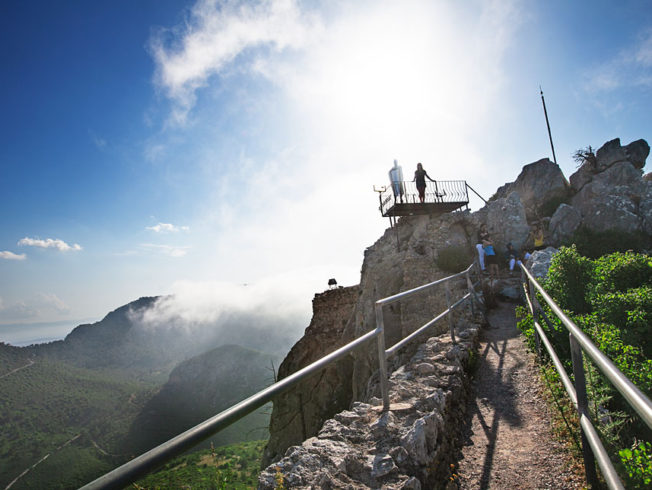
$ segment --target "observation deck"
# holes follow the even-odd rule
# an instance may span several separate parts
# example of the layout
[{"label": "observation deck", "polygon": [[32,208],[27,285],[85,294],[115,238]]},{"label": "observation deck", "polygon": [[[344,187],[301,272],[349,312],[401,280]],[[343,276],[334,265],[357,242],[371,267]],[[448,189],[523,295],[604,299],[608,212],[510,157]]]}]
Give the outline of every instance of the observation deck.
[{"label": "observation deck", "polygon": [[388,186],[385,190],[379,193],[380,205],[380,210],[383,217],[391,217],[415,215],[437,215],[453,211],[469,205],[468,188],[466,181],[461,180],[457,181],[427,181],[424,202],[420,202],[415,182],[400,182],[400,192],[395,194],[392,185]]}]

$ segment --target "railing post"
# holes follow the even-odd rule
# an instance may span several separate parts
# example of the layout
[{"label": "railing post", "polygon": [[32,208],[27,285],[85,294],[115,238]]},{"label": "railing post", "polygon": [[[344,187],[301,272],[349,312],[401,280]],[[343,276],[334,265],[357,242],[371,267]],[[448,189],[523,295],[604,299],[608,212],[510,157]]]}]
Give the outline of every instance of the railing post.
[{"label": "railing post", "polygon": [[384,322],[383,318],[382,305],[376,303],[375,308],[377,329],[378,331],[377,336],[379,367],[379,371],[381,394],[383,402],[383,411],[389,411],[390,407],[390,403],[388,389],[385,340],[384,335]]},{"label": "railing post", "polygon": [[[538,322],[539,320],[541,310],[541,306],[536,296],[536,291],[532,282],[533,281],[528,281],[529,288],[533,311],[532,314],[533,318],[533,322]],[[541,340],[538,332],[535,327],[534,333],[536,348],[538,357],[541,358]]]},{"label": "railing post", "polygon": [[447,314],[451,339],[453,344],[456,344],[456,341],[454,331],[454,325],[453,321],[451,308],[450,289],[450,281],[445,281],[445,293],[448,312]]},{"label": "railing post", "polygon": [[472,282],[470,276],[470,270],[467,270],[465,276],[467,284],[468,292],[470,295],[469,300],[470,298],[470,301],[472,317],[475,318],[475,314],[474,291]]},{"label": "railing post", "polygon": [[[574,381],[577,399],[577,407],[579,418],[585,417],[590,420],[588,409],[588,403],[582,353],[581,346],[570,332],[569,337],[573,369]],[[595,459],[584,430],[580,426],[582,448],[585,470],[587,481],[593,488],[597,488],[596,486],[598,482],[595,466]]]}]

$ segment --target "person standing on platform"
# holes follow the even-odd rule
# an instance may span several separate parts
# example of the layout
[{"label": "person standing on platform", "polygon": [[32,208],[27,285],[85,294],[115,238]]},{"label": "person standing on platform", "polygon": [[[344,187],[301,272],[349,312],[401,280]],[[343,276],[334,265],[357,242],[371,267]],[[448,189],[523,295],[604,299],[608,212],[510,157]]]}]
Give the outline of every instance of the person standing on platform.
[{"label": "person standing on platform", "polygon": [[425,198],[426,181],[425,180],[427,177],[431,182],[435,182],[427,173],[423,168],[422,163],[417,163],[417,169],[415,172],[413,182],[416,182],[416,186],[418,191],[420,202],[423,203]]},{"label": "person standing on platform", "polygon": [[400,198],[400,202],[403,203],[404,189],[404,181],[403,176],[402,167],[398,165],[396,158],[394,161],[394,166],[389,172],[389,177],[394,196],[396,203]]}]

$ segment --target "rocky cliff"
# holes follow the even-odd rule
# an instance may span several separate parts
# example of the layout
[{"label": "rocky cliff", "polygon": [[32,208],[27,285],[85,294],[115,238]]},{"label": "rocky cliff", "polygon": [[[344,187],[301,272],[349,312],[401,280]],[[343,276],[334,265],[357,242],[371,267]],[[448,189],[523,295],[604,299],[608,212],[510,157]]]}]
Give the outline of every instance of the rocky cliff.
[{"label": "rocky cliff", "polygon": [[[531,245],[530,233],[534,224],[544,226],[547,245],[558,246],[568,241],[580,227],[597,231],[616,228],[626,232],[638,232],[652,236],[652,181],[642,173],[650,148],[643,139],[623,147],[618,139],[607,143],[585,161],[569,181],[554,162],[545,159],[526,165],[515,181],[502,186],[483,208],[473,213],[466,211],[434,216],[411,216],[402,218],[365,252],[359,285],[338,295],[326,293],[315,298],[313,319],[304,336],[285,359],[282,375],[287,375],[375,328],[374,304],[376,300],[448,275],[445,258],[447,251],[454,250],[471,260],[475,257],[476,233],[481,223],[485,223],[498,250],[503,250],[509,241],[521,250]],[[357,351],[340,364],[276,401],[271,423],[271,436],[265,455],[264,465],[278,460],[290,446],[298,444],[299,439],[314,437],[330,415],[350,408],[355,401],[370,401],[377,395],[374,374],[377,369],[376,345],[370,345],[368,349]],[[445,309],[444,291],[391,305],[384,312],[387,346],[391,345]],[[405,350],[395,361],[395,367],[408,364],[415,351],[414,347]],[[355,404],[356,417],[366,418],[370,408]],[[455,322],[464,329],[470,320],[457,317]],[[298,453],[294,449],[285,454],[289,457]],[[466,285],[460,282],[454,295]],[[304,445],[315,445],[314,440],[310,439]]]}]

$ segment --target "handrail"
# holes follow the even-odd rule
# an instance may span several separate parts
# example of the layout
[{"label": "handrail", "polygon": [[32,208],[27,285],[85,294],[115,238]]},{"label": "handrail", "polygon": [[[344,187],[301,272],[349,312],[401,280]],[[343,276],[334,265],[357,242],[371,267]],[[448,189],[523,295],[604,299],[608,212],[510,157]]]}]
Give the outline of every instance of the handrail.
[{"label": "handrail", "polygon": [[[382,306],[399,300],[405,297],[465,275],[469,292],[454,304],[450,304],[450,296],[447,291],[447,310],[425,325],[430,326],[436,321],[452,311],[463,302],[469,299],[477,299],[470,277],[470,272],[476,264],[472,264],[465,271],[433,282],[377,301],[376,306],[377,316],[380,307],[380,323],[377,328],[366,333],[318,360],[257,393],[139,456],[82,487],[82,490],[113,489],[120,489],[150,473],[171,459],[177,456],[228,426],[287,391],[299,382],[343,357],[375,337],[378,339],[379,357],[379,369],[381,376],[381,390],[384,402],[383,409],[389,411],[389,399],[387,389],[387,375],[386,362],[388,355],[392,355],[404,344],[425,330],[425,326],[388,350],[385,350],[384,337],[384,328],[382,324]],[[452,340],[455,341],[452,323],[450,323]]]},{"label": "handrail", "polygon": [[[387,412],[390,408],[390,403],[387,382],[386,359],[391,356],[399,349],[416,337],[420,335],[442,318],[449,315],[452,311],[465,301],[469,299],[475,299],[475,295],[474,286],[470,279],[471,270],[478,265],[473,262],[468,268],[461,272],[412,289],[376,301],[375,306],[377,330],[384,331],[384,321],[382,307],[442,284],[446,284],[446,295],[447,309],[390,348],[385,350],[384,343],[384,335],[378,335],[379,343],[378,347],[379,353],[381,394],[383,402],[383,410]],[[466,276],[469,292],[454,304],[451,304],[449,282],[462,276]],[[449,329],[452,341],[456,343],[452,318],[449,316]]]},{"label": "handrail", "polygon": [[[469,201],[466,181],[462,180],[437,180],[426,182],[425,197],[424,202],[429,203],[468,203]],[[381,213],[384,215],[387,210],[397,204],[414,204],[420,202],[418,190],[414,181],[401,181],[390,184],[384,191],[379,193]]]},{"label": "handrail", "polygon": [[[582,433],[582,441],[585,469],[588,482],[594,486],[597,482],[594,459],[596,459],[609,488],[618,489],[624,488],[589,417],[582,357],[582,351],[588,356],[623,396],[630,406],[636,410],[648,427],[652,428],[652,401],[643,393],[594,345],[586,334],[568,317],[524,266],[519,264],[522,272],[530,285],[529,290],[523,283],[529,310],[533,317],[535,328],[535,339],[538,345],[541,339],[549,354],[567,392],[578,412]],[[543,329],[537,320],[540,308],[533,291],[538,291],[551,309],[568,330],[575,378],[575,387],[571,382]]]}]

